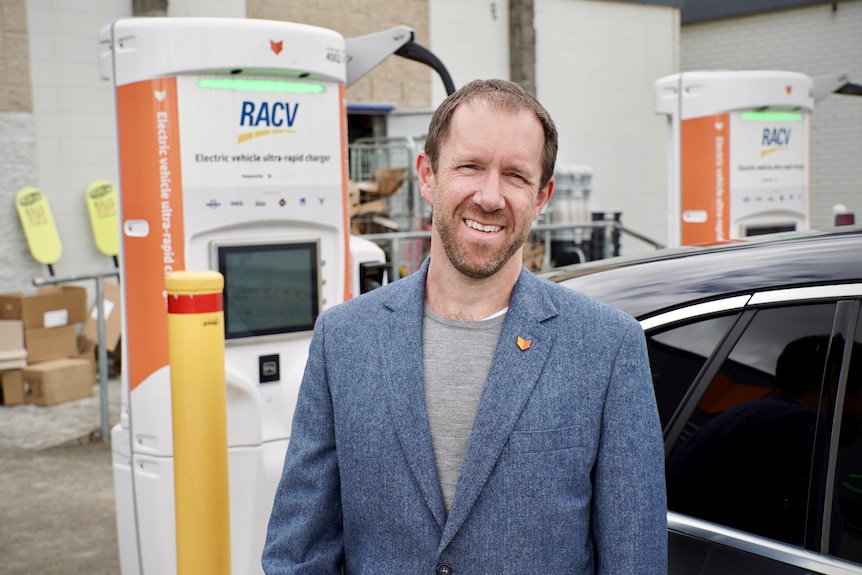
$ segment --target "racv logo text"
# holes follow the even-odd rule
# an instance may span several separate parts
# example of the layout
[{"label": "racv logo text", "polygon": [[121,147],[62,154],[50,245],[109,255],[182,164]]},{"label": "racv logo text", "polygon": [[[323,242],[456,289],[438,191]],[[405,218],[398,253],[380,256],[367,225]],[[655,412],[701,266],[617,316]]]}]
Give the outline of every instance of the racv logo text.
[{"label": "racv logo text", "polygon": [[239,127],[250,131],[241,132],[238,139],[239,143],[258,137],[275,134],[295,132],[294,127],[298,113],[299,103],[283,102],[264,102],[243,101],[240,108]]}]

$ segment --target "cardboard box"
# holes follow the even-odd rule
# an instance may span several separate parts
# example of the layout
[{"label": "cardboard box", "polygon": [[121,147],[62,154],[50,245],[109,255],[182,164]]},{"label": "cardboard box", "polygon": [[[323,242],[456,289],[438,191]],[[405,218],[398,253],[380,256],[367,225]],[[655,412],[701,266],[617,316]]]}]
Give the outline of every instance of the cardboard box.
[{"label": "cardboard box", "polygon": [[23,322],[19,320],[0,320],[0,371],[24,367],[27,363],[27,352],[24,343],[24,335]]},{"label": "cardboard box", "polygon": [[26,397],[22,371],[21,369],[0,372],[0,403],[11,406],[26,403]]},{"label": "cardboard box", "polygon": [[[117,283],[106,281],[104,285],[104,292],[103,311],[105,319],[105,348],[110,353],[119,353],[119,345],[121,337],[122,323],[121,298],[120,287]],[[81,331],[81,335],[92,342],[97,343],[98,337],[98,316],[97,304],[93,304]]]},{"label": "cardboard box", "polygon": [[90,365],[95,378],[98,382],[98,369],[95,351],[96,343],[79,334],[77,339],[78,353],[77,358],[86,360]]},{"label": "cardboard box", "polygon": [[362,194],[377,195],[387,197],[392,195],[403,185],[407,170],[406,168],[393,168],[389,169],[375,169],[375,181],[360,181],[355,184]]},{"label": "cardboard box", "polygon": [[63,358],[31,365],[22,370],[23,379],[28,403],[45,406],[92,396],[95,380],[90,363],[86,360],[75,358]]},{"label": "cardboard box", "polygon": [[48,327],[55,327],[82,322],[86,319],[87,303],[87,289],[71,286],[51,286],[40,288],[36,293],[11,292],[0,295],[0,318],[8,320],[22,320],[25,328]]},{"label": "cardboard box", "polygon": [[78,356],[77,329],[73,324],[59,327],[45,328],[30,328],[24,330],[28,364],[61,358],[70,358]]}]

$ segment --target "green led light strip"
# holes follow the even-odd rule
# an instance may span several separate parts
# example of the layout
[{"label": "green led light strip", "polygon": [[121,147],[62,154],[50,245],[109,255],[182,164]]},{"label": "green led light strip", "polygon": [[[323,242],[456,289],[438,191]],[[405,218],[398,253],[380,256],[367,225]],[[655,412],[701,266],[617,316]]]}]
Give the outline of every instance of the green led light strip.
[{"label": "green led light strip", "polygon": [[771,111],[757,111],[753,112],[744,112],[739,115],[744,120],[756,121],[791,122],[802,121],[806,117],[802,113]]},{"label": "green led light strip", "polygon": [[209,79],[199,79],[196,84],[202,88],[256,92],[283,93],[321,93],[326,91],[326,87],[320,84],[263,79],[235,78],[213,78]]}]

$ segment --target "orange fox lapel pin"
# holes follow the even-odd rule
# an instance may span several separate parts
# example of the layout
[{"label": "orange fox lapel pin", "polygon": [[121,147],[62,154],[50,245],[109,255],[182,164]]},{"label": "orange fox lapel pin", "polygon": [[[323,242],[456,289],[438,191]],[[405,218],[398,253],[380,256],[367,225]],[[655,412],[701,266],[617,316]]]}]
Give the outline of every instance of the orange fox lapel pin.
[{"label": "orange fox lapel pin", "polygon": [[517,344],[519,348],[523,351],[524,351],[530,348],[532,344],[532,340],[525,339],[518,335],[517,340]]}]

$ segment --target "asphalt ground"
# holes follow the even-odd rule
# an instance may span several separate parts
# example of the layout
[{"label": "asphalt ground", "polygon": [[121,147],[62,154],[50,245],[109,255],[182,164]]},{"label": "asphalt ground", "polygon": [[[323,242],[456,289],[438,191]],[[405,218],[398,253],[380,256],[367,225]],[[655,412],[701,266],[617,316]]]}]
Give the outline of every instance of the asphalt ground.
[{"label": "asphalt ground", "polygon": [[[120,575],[114,502],[114,491],[110,445],[100,440],[101,410],[99,387],[94,385],[92,397],[44,407],[32,405],[0,406],[0,575]],[[119,378],[108,381],[109,420],[112,427],[119,420],[120,398]]]}]

